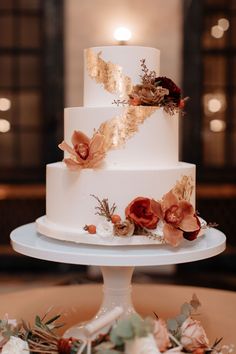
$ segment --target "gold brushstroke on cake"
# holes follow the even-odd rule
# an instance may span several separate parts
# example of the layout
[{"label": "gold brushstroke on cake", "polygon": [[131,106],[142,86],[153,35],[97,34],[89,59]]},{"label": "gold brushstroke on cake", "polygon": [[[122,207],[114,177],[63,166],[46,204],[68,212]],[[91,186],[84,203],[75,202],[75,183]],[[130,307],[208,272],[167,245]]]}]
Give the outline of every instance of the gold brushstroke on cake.
[{"label": "gold brushstroke on cake", "polygon": [[145,107],[135,106],[130,106],[125,108],[122,114],[111,119],[106,121],[99,126],[98,132],[105,137],[105,147],[106,151],[122,147],[126,142],[129,139],[138,132],[140,125],[156,111],[159,107],[153,107],[149,106]]},{"label": "gold brushstroke on cake", "polygon": [[109,93],[118,94],[120,98],[124,98],[128,96],[128,95],[132,90],[132,83],[130,77],[123,74],[123,70],[121,66],[113,63],[109,61],[107,62],[101,58],[102,52],[96,53],[90,48],[85,50],[85,54],[87,70],[90,77],[98,83],[103,84],[105,90],[109,92]]},{"label": "gold brushstroke on cake", "polygon": [[188,176],[184,175],[180,180],[176,182],[176,184],[172,190],[177,196],[180,200],[185,200],[189,202],[191,198],[194,188],[193,180],[192,176]]}]

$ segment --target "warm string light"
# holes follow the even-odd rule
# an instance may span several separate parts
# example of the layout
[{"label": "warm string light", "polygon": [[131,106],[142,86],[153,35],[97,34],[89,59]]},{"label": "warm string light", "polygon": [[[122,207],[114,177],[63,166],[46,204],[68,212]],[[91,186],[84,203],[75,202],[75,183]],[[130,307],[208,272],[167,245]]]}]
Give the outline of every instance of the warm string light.
[{"label": "warm string light", "polygon": [[125,44],[131,39],[132,35],[131,30],[125,27],[119,27],[114,31],[113,35],[116,41],[118,41],[119,44]]}]

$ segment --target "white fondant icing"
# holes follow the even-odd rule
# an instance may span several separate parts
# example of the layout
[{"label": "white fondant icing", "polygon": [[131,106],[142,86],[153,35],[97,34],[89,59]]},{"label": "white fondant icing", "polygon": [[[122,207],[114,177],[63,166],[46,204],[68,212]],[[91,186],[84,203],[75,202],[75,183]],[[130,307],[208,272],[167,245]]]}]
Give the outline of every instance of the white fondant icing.
[{"label": "white fondant icing", "polygon": [[[113,64],[117,64],[121,66],[125,75],[129,76],[131,79],[133,84],[137,84],[140,83],[140,76],[142,73],[140,63],[141,58],[146,60],[146,64],[150,71],[155,70],[158,76],[160,69],[160,51],[157,49],[148,47],[132,46],[105,46],[103,47],[96,47],[90,48],[96,53],[101,52],[101,57],[103,60],[112,62]],[[84,57],[84,106],[92,106],[96,107],[101,106],[111,106],[114,99],[118,99],[119,95],[110,93],[103,89],[103,85],[95,82],[89,75],[87,71],[86,60],[86,54]]]},{"label": "white fondant icing", "polygon": [[[49,221],[62,227],[82,230],[85,224],[93,224],[97,225],[105,219],[95,214],[97,202],[91,195],[94,195],[101,199],[108,198],[110,204],[116,203],[117,207],[116,211],[123,219],[125,216],[125,209],[130,202],[135,198],[139,196],[153,198],[158,200],[171,189],[172,189],[177,181],[184,175],[191,176],[195,187],[195,167],[193,164],[182,163],[168,168],[155,168],[147,170],[119,169],[85,169],[73,172],[69,170],[64,163],[61,162],[47,165],[46,212]],[[191,203],[195,206],[195,188],[192,195]]]},{"label": "white fondant icing", "polygon": [[[129,168],[152,168],[156,166],[172,166],[178,162],[178,114],[171,116],[166,113],[162,108],[158,109],[139,126],[139,131],[132,136],[125,144],[122,148],[118,148],[108,152],[105,161],[106,167]],[[75,130],[80,130],[90,137],[92,137],[95,128],[97,130],[102,123],[110,119],[121,115],[124,111],[124,107],[99,107],[95,108],[81,107],[65,108],[64,131],[65,141],[70,144],[72,135]]]}]

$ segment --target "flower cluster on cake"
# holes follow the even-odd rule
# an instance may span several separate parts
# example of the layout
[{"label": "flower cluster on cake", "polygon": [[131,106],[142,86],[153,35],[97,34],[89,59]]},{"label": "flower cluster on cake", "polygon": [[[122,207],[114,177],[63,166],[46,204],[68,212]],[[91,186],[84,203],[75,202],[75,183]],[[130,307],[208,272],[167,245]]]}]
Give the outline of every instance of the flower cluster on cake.
[{"label": "flower cluster on cake", "polygon": [[[64,153],[63,162],[47,165],[47,208],[46,216],[37,220],[38,231],[50,237],[81,243],[108,245],[168,244],[175,247],[180,245],[183,238],[191,242],[204,233],[204,229],[209,226],[200,219],[195,208],[195,165],[179,162],[179,131],[178,120],[187,99],[182,96],[181,90],[172,79],[160,75],[159,60],[159,51],[153,48],[125,46],[96,47],[85,50],[84,82],[84,106],[65,109],[65,136],[59,147]],[[93,195],[98,203],[94,214],[94,200]]]}]

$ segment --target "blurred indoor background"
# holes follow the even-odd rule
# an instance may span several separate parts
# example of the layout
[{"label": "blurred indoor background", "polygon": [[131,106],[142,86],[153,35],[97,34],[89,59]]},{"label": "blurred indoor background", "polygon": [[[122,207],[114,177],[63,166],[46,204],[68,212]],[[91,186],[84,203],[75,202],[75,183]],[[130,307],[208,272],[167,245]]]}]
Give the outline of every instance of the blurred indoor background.
[{"label": "blurred indoor background", "polygon": [[219,223],[219,227],[227,236],[227,250],[222,254],[211,259],[155,271],[144,269],[133,276],[136,282],[164,282],[180,284],[189,284],[236,290],[236,241],[234,226],[236,214],[236,0],[231,0],[99,0],[0,0],[0,22],[1,26],[0,41],[0,289],[20,287],[26,284],[60,284],[99,281],[96,271],[88,271],[86,267],[54,263],[29,258],[15,253],[10,246],[9,233],[16,227],[33,221],[45,213],[45,164],[63,159],[57,146],[63,136],[63,107],[83,105],[83,49],[91,46],[118,45],[112,34],[118,26],[124,26],[130,29],[132,37],[126,44],[156,47],[161,50],[161,75],[170,77],[183,88],[183,95],[190,97],[185,116],[181,119],[181,160],[197,164],[197,208],[207,221]]}]

